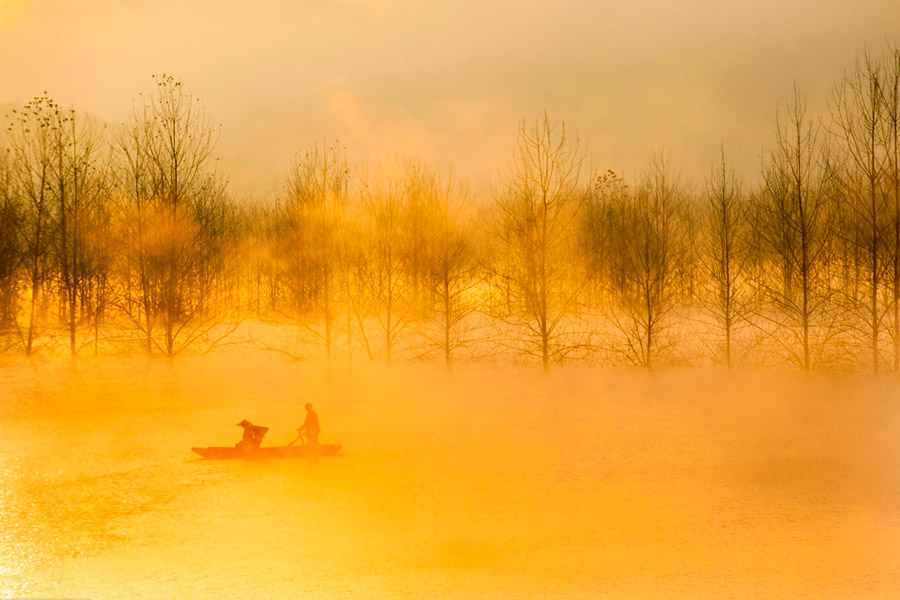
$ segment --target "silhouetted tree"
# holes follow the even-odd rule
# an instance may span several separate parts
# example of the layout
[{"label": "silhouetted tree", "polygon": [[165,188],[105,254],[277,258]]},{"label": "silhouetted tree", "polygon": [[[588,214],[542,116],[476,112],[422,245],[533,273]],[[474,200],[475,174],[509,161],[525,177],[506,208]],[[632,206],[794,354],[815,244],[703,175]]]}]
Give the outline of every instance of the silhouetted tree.
[{"label": "silhouetted tree", "polygon": [[[369,307],[373,312],[384,340],[387,360],[391,360],[395,351],[396,341],[408,324],[407,318],[412,307],[408,293],[409,283],[405,266],[408,245],[404,235],[404,214],[406,203],[406,178],[410,176],[411,165],[396,161],[388,167],[381,166],[363,179],[362,198],[365,213],[364,246],[368,265],[367,272],[359,272],[359,280],[368,291]],[[361,329],[365,329],[361,320]]]},{"label": "silhouetted tree", "polygon": [[684,193],[673,170],[671,158],[665,154],[654,154],[650,159],[646,169],[633,194],[628,195],[616,214],[618,237],[613,255],[612,292],[615,303],[610,312],[614,324],[623,336],[625,356],[634,364],[645,367],[651,367],[671,341],[666,337],[671,325],[671,316],[678,303],[679,292],[676,266],[683,257],[685,246],[683,225],[681,221],[685,203]]},{"label": "silhouetted tree", "polygon": [[833,176],[827,149],[820,139],[820,127],[807,116],[805,103],[797,90],[794,98],[785,117],[778,115],[775,142],[763,175],[764,187],[758,199],[755,234],[770,258],[772,275],[765,280],[765,291],[774,311],[773,320],[778,327],[776,338],[799,366],[807,370],[824,357],[828,344],[839,331],[830,304],[833,294],[829,279],[835,217]]},{"label": "silhouetted tree", "polygon": [[38,315],[51,269],[53,235],[51,219],[52,202],[51,191],[54,157],[54,140],[59,123],[57,117],[59,108],[47,95],[32,98],[21,110],[15,110],[8,130],[11,153],[11,169],[14,189],[20,197],[23,209],[22,224],[23,261],[27,270],[28,303],[26,328],[23,332],[17,323],[18,332],[25,354],[31,354],[35,349],[35,341],[38,329]]},{"label": "silhouetted tree", "polygon": [[[297,162],[288,179],[283,198],[279,206],[282,237],[279,256],[284,278],[294,298],[294,317],[300,319],[324,341],[327,357],[332,358],[339,309],[338,302],[340,291],[343,223],[348,202],[349,170],[343,149],[336,144],[330,147],[324,143],[315,143]],[[323,331],[316,330],[319,323],[323,323]]]},{"label": "silhouetted tree", "polygon": [[430,225],[428,229],[429,237],[424,245],[427,249],[422,258],[427,275],[424,279],[428,285],[428,320],[433,328],[426,334],[428,345],[439,352],[446,364],[450,364],[456,352],[466,344],[467,329],[464,324],[465,319],[475,310],[474,289],[478,281],[475,275],[477,264],[475,246],[475,232],[466,218],[465,205],[466,194],[458,182],[450,175],[442,182],[434,173],[419,173],[423,180],[421,192],[426,196]]},{"label": "silhouetted tree", "polygon": [[14,186],[11,159],[11,150],[0,142],[0,335],[4,341],[8,334],[15,330],[19,307],[18,289],[19,285],[19,272],[23,256],[20,234],[22,226],[22,208],[18,194]]},{"label": "silhouetted tree", "polygon": [[723,151],[719,163],[713,167],[706,183],[706,205],[702,217],[702,233],[699,256],[706,278],[707,290],[704,296],[704,305],[721,332],[723,359],[727,367],[731,368],[733,361],[736,331],[749,317],[752,294],[747,278],[749,231],[748,216],[741,182],[733,171],[728,169]]},{"label": "silhouetted tree", "polygon": [[583,213],[582,236],[581,244],[586,255],[584,266],[588,283],[586,287],[586,298],[588,303],[595,307],[605,308],[611,300],[611,283],[614,272],[614,256],[622,242],[619,228],[625,204],[630,201],[630,190],[622,174],[608,170],[595,177],[587,196]]},{"label": "silhouetted tree", "polygon": [[82,117],[74,110],[62,110],[56,107],[53,114],[52,143],[53,158],[50,191],[52,202],[51,216],[53,225],[54,253],[53,271],[58,285],[60,301],[60,313],[68,334],[70,354],[74,357],[78,350],[76,335],[79,325],[93,315],[88,304],[89,291],[97,292],[95,277],[104,277],[96,271],[102,267],[104,260],[90,254],[101,247],[90,235],[105,235],[97,229],[95,221],[104,213],[107,199],[106,162],[102,155],[103,149],[100,130],[94,123]]},{"label": "silhouetted tree", "polygon": [[887,239],[888,248],[887,257],[890,294],[889,298],[891,318],[891,334],[893,345],[893,367],[895,372],[900,372],[900,48],[895,47],[890,50],[885,63],[884,82],[881,86],[883,97],[884,116],[883,123],[883,142],[886,147],[886,171],[885,175],[889,210],[889,220]]},{"label": "silhouetted tree", "polygon": [[358,332],[358,337],[370,360],[374,360],[374,353],[366,326],[366,321],[371,312],[370,297],[374,276],[370,267],[369,228],[364,224],[366,207],[352,202],[342,224],[342,234],[340,238],[339,266],[341,294],[344,312],[346,344],[348,359],[352,359],[356,344],[354,340],[354,331]]},{"label": "silhouetted tree", "polygon": [[581,180],[583,156],[576,143],[569,143],[564,124],[554,125],[546,113],[542,119],[520,125],[509,171],[503,177],[501,190],[496,199],[499,215],[497,238],[504,252],[493,268],[504,281],[509,298],[505,310],[494,313],[515,331],[515,341],[526,353],[539,356],[545,369],[552,360],[564,358],[584,341],[573,340],[566,320],[578,310],[578,295],[583,284],[575,275],[583,272],[579,264],[577,221],[586,196]]},{"label": "silhouetted tree", "polygon": [[866,52],[834,92],[834,105],[835,133],[840,141],[840,148],[847,161],[835,179],[843,198],[841,226],[844,242],[855,246],[861,260],[863,292],[860,297],[851,298],[850,307],[858,307],[864,315],[866,341],[873,370],[877,372],[880,366],[879,345],[884,317],[881,299],[883,281],[886,274],[885,249],[888,231],[888,205],[885,186],[886,148],[883,142],[884,116],[884,100],[882,67]]},{"label": "silhouetted tree", "polygon": [[227,211],[222,208],[228,202],[223,183],[214,170],[212,154],[218,136],[201,103],[186,92],[181,83],[170,76],[156,77],[156,88],[135,105],[129,120],[117,138],[120,161],[119,178],[124,195],[123,226],[129,237],[127,245],[131,254],[125,262],[130,294],[123,304],[132,320],[143,331],[147,353],[155,347],[170,358],[202,337],[217,323],[218,315],[211,315],[205,308],[210,293],[208,273],[204,273],[211,250],[209,244],[223,242],[209,228],[219,225]]}]

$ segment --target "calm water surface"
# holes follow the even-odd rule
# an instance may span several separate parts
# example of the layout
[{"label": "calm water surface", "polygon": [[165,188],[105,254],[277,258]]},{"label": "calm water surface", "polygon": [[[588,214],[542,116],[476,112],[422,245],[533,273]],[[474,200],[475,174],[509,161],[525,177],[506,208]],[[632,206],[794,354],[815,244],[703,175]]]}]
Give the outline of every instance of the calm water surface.
[{"label": "calm water surface", "polygon": [[[900,575],[900,385],[895,378],[863,375],[727,374],[697,370],[654,373],[566,366],[546,374],[527,366],[461,366],[450,371],[434,365],[315,365],[255,354],[187,358],[171,363],[132,359],[71,365],[49,361],[0,363],[0,597],[161,598],[817,598],[895,598]],[[343,457],[322,460],[204,461],[193,458],[190,446],[233,444],[241,435],[235,423],[244,418],[271,427],[266,444],[290,442],[307,400],[315,404],[323,424],[322,441],[343,443]]]}]

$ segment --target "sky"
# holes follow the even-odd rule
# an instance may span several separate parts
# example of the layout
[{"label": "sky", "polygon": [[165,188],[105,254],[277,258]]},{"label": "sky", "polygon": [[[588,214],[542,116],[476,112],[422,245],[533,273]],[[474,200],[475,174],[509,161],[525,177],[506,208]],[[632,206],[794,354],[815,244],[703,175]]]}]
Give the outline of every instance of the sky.
[{"label": "sky", "polygon": [[82,110],[114,125],[125,120],[138,94],[151,88],[153,74],[172,74],[205,103],[211,119],[222,127],[216,153],[235,193],[262,197],[275,192],[296,154],[317,140],[339,140],[354,161],[375,161],[398,155],[417,158],[469,180],[476,189],[485,189],[508,164],[519,124],[550,114],[586,150],[592,169],[637,174],[651,151],[669,150],[686,179],[700,186],[721,148],[748,181],[753,181],[774,132],[776,108],[800,88],[812,110],[826,109],[834,87],[864,49],[879,54],[900,42],[900,9],[895,0],[561,0],[453,0],[254,0],[0,0],[0,106],[23,102],[45,91],[60,104]]}]

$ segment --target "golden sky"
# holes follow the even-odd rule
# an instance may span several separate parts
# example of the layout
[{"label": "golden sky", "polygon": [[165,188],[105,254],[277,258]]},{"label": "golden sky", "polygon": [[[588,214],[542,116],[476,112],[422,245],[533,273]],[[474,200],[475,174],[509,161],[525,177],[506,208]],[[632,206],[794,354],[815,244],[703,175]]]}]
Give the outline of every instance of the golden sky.
[{"label": "golden sky", "polygon": [[236,191],[267,192],[290,163],[293,154],[317,137],[339,138],[355,158],[401,153],[420,157],[442,167],[450,166],[479,185],[506,163],[518,121],[549,111],[552,119],[565,120],[591,154],[594,168],[635,172],[652,149],[669,148],[687,176],[700,182],[724,143],[727,156],[753,178],[764,147],[771,141],[776,105],[790,96],[795,82],[806,92],[811,106],[826,106],[832,87],[866,46],[879,53],[900,39],[900,11],[895,0],[631,0],[487,1],[375,0],[0,0],[0,104],[23,101],[45,90],[62,105],[72,105],[113,123],[123,121],[135,96],[152,85],[151,74],[172,72],[205,101],[214,120],[223,126],[218,153]]}]

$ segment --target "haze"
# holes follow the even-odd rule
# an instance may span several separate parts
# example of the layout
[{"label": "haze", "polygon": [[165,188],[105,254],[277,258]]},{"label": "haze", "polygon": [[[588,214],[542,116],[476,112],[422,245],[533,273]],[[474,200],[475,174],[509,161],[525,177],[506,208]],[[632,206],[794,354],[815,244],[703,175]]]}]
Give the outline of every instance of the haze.
[{"label": "haze", "polygon": [[[771,598],[894,599],[900,575],[900,13],[896,2],[751,2],[425,1],[0,0],[0,510],[0,597],[362,599],[401,598]],[[322,419],[322,446],[312,434],[295,446],[308,402]]]},{"label": "haze", "polygon": [[[418,363],[326,365],[243,351],[167,363],[114,359],[72,367],[48,361],[2,366],[0,416],[5,442],[0,449],[0,593],[3,597],[168,598],[378,599],[387,598],[570,598],[648,599],[744,598],[891,599],[896,598],[899,480],[897,380],[867,375],[821,376],[680,371],[660,373],[569,366],[545,374],[529,366],[463,365],[449,372],[439,365]],[[343,456],[315,461],[300,460],[190,461],[191,444],[231,444],[240,436],[234,422],[242,416],[271,427],[266,445],[288,442],[306,400],[313,400],[322,418],[324,442],[343,442]]]},{"label": "haze", "polygon": [[20,103],[46,90],[52,98],[114,123],[125,121],[132,99],[151,85],[150,74],[173,73],[204,101],[222,130],[217,151],[234,192],[270,193],[296,152],[317,138],[341,139],[355,160],[396,153],[417,156],[438,167],[451,166],[476,185],[485,184],[507,160],[519,120],[537,116],[544,109],[576,130],[598,168],[634,173],[652,148],[669,147],[683,171],[692,178],[705,176],[722,143],[739,169],[755,176],[763,148],[771,142],[775,107],[790,96],[795,81],[807,95],[811,108],[825,106],[834,84],[864,47],[881,47],[900,27],[900,12],[892,0],[853,2],[774,1],[600,2],[566,0],[551,5],[538,1],[438,2],[387,0],[217,2],[0,0],[0,103]]}]

